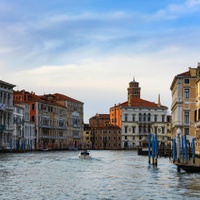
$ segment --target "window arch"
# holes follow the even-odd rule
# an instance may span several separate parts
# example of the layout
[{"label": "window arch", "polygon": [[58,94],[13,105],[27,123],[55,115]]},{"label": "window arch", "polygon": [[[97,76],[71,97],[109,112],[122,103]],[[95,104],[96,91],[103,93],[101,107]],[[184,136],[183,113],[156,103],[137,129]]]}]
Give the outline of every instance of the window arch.
[{"label": "window arch", "polygon": [[151,115],[152,114],[148,113],[148,122],[152,121],[151,120]]},{"label": "window arch", "polygon": [[143,116],[143,121],[146,121],[146,113],[144,113]]},{"label": "window arch", "polygon": [[139,121],[142,121],[142,115],[143,114],[139,113]]}]

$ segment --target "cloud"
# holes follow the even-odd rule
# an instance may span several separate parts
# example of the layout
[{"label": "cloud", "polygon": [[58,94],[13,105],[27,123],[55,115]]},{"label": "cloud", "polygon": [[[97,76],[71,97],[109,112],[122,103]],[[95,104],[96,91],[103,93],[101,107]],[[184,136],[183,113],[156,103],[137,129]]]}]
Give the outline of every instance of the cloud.
[{"label": "cloud", "polygon": [[149,19],[155,19],[159,20],[168,19],[176,19],[184,16],[187,15],[200,11],[200,0],[186,0],[186,1],[179,4],[171,4],[169,5],[165,8],[159,10]]},{"label": "cloud", "polygon": [[[198,48],[200,30],[196,21],[198,12],[200,8],[200,1],[188,0],[178,4],[179,1],[169,5],[163,2],[157,5],[150,4],[152,9],[144,8],[143,4],[137,6],[138,10],[135,9],[135,4],[131,2],[128,9],[124,6],[117,6],[96,8],[94,4],[85,6],[79,2],[79,7],[75,6],[76,2],[72,1],[66,3],[65,1],[39,3],[35,1],[30,4],[27,3],[22,5],[12,0],[13,4],[7,5],[0,5],[0,11],[7,7],[7,12],[0,12],[1,19],[0,22],[0,73],[4,80],[13,84],[17,85],[18,88],[36,92],[38,94],[60,92],[84,102],[86,106],[85,114],[90,117],[96,113],[107,112],[110,106],[127,100],[127,90],[128,84],[134,76],[142,88],[141,94],[144,99],[157,102],[158,94],[161,93],[161,102],[170,108],[171,96],[169,88],[172,80],[175,75],[188,70],[188,67],[196,67],[199,57],[200,52]],[[187,16],[193,21],[184,20]],[[160,5],[165,5],[161,9]]]},{"label": "cloud", "polygon": [[11,70],[4,64],[5,67],[1,68],[1,73],[4,81],[17,85],[17,89],[21,90],[34,91],[36,94],[51,93],[59,92],[83,102],[85,106],[85,122],[90,117],[97,113],[109,113],[109,108],[116,104],[121,103],[127,100],[127,90],[129,82],[133,80],[133,76],[140,83],[141,91],[141,97],[146,100],[154,102],[157,102],[159,93],[161,96],[161,103],[170,109],[171,99],[170,85],[175,75],[187,71],[189,67],[196,67],[199,56],[199,51],[194,52],[184,49],[172,48],[166,48],[161,51],[155,52],[151,52],[151,54],[146,54],[144,53],[139,55],[131,54],[124,55],[120,54],[86,58],[72,64],[56,65],[42,65],[32,69],[27,68],[23,70]]}]

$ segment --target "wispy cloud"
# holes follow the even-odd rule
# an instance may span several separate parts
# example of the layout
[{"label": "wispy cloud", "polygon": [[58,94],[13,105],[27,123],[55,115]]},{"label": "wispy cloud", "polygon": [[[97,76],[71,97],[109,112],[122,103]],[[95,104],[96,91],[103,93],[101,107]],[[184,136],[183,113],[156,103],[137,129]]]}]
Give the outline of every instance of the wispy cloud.
[{"label": "wispy cloud", "polygon": [[184,3],[184,1],[178,4],[175,3],[173,4],[168,5],[166,8],[163,8],[157,11],[152,17],[154,19],[160,20],[167,19],[176,19],[181,17],[186,16],[190,14],[195,13],[200,11],[200,1],[198,0],[186,0]]},{"label": "wispy cloud", "polygon": [[100,113],[102,108],[101,103],[108,109],[112,105],[126,100],[128,83],[135,76],[142,88],[142,98],[156,102],[158,93],[165,99],[161,102],[170,106],[171,98],[169,88],[171,82],[175,74],[187,70],[187,66],[195,67],[198,61],[200,52],[198,47],[200,30],[198,13],[200,9],[200,0],[190,0],[158,1],[159,3],[143,1],[129,0],[118,5],[119,1],[96,1],[90,0],[84,1],[37,1],[11,0],[2,2],[0,6],[0,74],[4,80],[17,85],[19,89],[24,89],[38,93],[47,93],[60,92],[78,99],[89,105],[95,106],[89,110],[95,112],[98,107]]}]

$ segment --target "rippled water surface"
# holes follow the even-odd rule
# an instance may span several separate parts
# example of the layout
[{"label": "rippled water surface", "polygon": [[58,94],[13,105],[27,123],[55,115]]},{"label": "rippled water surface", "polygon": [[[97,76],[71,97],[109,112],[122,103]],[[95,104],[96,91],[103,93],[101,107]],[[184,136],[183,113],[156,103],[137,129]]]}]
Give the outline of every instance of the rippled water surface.
[{"label": "rippled water surface", "polygon": [[191,200],[200,199],[200,174],[191,174],[183,172],[178,173],[175,166],[169,162],[169,158],[159,158],[157,167],[148,164],[148,158],[145,156],[138,156],[136,151],[92,151],[92,160],[82,160],[78,159],[78,151],[68,151],[66,152],[46,152],[14,154],[0,154],[0,200],[12,199],[19,200],[31,199],[36,200],[121,200],[132,200],[137,199],[141,200],[170,199],[183,200],[181,199]]}]

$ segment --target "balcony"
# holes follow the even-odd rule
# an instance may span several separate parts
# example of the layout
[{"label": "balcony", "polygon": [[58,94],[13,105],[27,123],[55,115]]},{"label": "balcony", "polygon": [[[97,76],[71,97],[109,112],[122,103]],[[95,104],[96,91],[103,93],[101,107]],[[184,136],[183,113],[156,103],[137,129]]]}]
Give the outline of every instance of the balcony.
[{"label": "balcony", "polygon": [[41,124],[39,127],[43,128],[47,128],[48,129],[53,128],[53,126],[45,124]]},{"label": "balcony", "polygon": [[6,110],[9,111],[14,111],[14,107],[12,106],[8,106],[10,105],[6,106]]},{"label": "balcony", "polygon": [[146,132],[142,132],[141,134],[141,132],[137,135],[142,136],[147,136],[151,134],[152,133]]},{"label": "balcony", "polygon": [[154,122],[152,121],[139,120],[138,123],[139,124],[151,124],[155,122],[154,120]]}]

